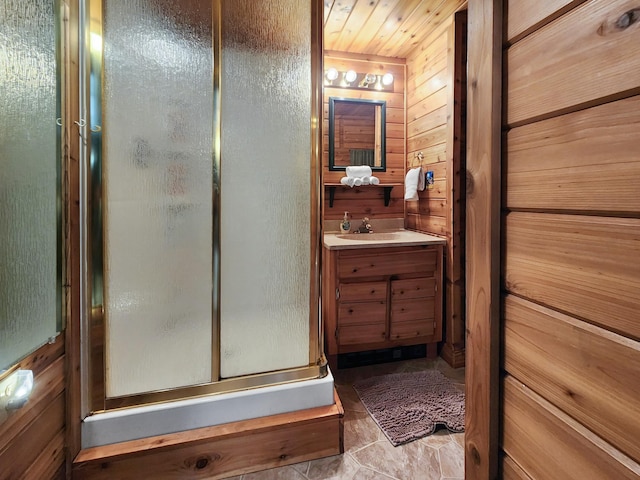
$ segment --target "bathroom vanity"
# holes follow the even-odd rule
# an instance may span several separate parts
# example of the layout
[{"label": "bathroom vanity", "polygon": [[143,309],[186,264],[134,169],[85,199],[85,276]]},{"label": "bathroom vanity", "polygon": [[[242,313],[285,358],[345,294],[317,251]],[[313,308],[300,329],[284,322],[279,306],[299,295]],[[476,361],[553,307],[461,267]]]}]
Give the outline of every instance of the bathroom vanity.
[{"label": "bathroom vanity", "polygon": [[326,352],[331,368],[337,368],[337,354],[411,345],[427,344],[427,354],[436,355],[436,345],[442,338],[442,274],[443,246],[447,241],[442,238],[405,230],[368,234],[324,234],[323,284],[323,318]]}]

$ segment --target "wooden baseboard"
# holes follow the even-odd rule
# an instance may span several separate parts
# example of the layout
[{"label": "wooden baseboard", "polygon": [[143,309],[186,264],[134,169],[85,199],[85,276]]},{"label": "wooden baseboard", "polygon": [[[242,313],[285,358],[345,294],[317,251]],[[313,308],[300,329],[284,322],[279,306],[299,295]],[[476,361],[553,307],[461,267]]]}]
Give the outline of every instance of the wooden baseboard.
[{"label": "wooden baseboard", "polygon": [[440,355],[451,367],[456,368],[465,367],[465,347],[457,347],[448,343],[444,343],[441,348]]},{"label": "wooden baseboard", "polygon": [[73,480],[121,480],[151,478],[155,480],[200,479],[218,479],[291,464],[343,453],[343,410],[339,397],[335,392],[335,404],[333,405],[227,424],[81,450],[73,463],[72,476]]}]

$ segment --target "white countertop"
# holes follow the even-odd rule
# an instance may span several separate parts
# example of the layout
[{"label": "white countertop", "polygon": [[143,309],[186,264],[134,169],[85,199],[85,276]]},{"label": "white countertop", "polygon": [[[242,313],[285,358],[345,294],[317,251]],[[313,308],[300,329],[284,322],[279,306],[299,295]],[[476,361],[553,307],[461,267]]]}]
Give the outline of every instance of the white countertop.
[{"label": "white countertop", "polygon": [[441,237],[417,232],[409,230],[394,230],[392,231],[386,231],[370,233],[350,233],[346,234],[334,233],[325,233],[323,243],[325,248],[332,249],[347,249],[370,248],[425,245],[442,245],[446,244],[446,239]]}]

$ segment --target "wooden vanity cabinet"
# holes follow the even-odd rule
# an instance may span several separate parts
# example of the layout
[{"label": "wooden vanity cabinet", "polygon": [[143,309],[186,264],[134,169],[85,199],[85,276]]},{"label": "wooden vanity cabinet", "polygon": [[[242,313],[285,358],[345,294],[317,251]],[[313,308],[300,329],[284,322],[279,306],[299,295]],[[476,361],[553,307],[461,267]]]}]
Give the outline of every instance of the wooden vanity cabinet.
[{"label": "wooden vanity cabinet", "polygon": [[442,245],[416,245],[418,246],[344,249],[325,249],[323,265],[323,318],[326,353],[332,368],[337,368],[337,354],[409,345],[428,344],[428,352],[436,353],[436,343],[442,339]]}]

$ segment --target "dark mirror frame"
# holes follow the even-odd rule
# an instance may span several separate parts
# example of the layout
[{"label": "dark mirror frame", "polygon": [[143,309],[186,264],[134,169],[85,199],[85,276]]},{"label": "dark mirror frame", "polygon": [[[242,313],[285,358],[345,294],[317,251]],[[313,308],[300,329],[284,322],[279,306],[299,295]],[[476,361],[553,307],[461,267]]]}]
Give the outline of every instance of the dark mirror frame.
[{"label": "dark mirror frame", "polygon": [[335,107],[336,102],[340,102],[356,104],[371,105],[375,105],[380,106],[381,110],[380,121],[380,125],[375,125],[380,131],[381,144],[380,153],[380,166],[373,166],[371,171],[386,171],[386,101],[380,100],[374,100],[350,98],[330,97],[329,100],[329,171],[342,171],[346,170],[346,166],[336,165],[335,162]]}]

